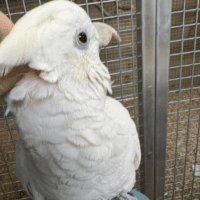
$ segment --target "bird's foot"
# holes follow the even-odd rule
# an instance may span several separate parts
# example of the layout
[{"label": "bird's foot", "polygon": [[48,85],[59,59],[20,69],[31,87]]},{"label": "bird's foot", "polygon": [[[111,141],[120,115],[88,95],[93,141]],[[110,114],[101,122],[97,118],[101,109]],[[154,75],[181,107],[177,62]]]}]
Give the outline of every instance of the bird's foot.
[{"label": "bird's foot", "polygon": [[127,193],[123,192],[121,193],[116,197],[111,200],[138,200],[138,198],[136,197],[134,193],[131,192]]}]

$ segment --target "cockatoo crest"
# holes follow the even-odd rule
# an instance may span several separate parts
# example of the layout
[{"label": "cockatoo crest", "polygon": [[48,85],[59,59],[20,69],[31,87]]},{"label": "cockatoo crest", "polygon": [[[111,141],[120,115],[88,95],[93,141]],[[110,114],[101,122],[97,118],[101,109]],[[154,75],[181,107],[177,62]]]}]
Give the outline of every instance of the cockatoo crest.
[{"label": "cockatoo crest", "polygon": [[70,86],[67,83],[72,82],[85,86],[90,84],[90,88],[98,88],[98,91],[107,89],[112,93],[110,85],[111,85],[110,76],[107,69],[100,60],[99,55],[99,47],[107,45],[110,42],[112,35],[120,41],[121,39],[115,30],[109,25],[102,23],[92,23],[88,15],[82,8],[71,2],[62,0],[60,1],[51,1],[28,12],[18,21],[13,29],[6,39],[4,39],[0,46],[0,75],[2,76],[7,74],[13,67],[24,64],[28,64],[32,69],[41,70],[40,77],[45,80],[52,83],[58,83],[59,87],[63,89]]}]

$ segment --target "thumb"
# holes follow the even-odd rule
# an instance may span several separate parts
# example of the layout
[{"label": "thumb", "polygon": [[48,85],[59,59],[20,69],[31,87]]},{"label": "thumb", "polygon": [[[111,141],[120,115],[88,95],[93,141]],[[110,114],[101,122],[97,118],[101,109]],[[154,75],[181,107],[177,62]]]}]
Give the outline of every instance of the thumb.
[{"label": "thumb", "polygon": [[2,39],[1,39],[2,41],[4,37],[5,38],[10,32],[14,26],[14,23],[13,22],[9,20],[9,18],[0,11],[0,34]]}]

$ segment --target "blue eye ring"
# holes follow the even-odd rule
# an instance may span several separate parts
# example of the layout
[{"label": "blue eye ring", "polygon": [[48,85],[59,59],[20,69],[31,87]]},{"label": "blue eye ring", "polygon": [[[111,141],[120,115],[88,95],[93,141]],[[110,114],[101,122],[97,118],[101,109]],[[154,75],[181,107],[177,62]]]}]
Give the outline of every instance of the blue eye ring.
[{"label": "blue eye ring", "polygon": [[78,29],[76,32],[75,39],[75,45],[78,47],[76,48],[82,49],[86,49],[88,47],[89,41],[88,35],[86,30],[81,28],[82,29]]}]

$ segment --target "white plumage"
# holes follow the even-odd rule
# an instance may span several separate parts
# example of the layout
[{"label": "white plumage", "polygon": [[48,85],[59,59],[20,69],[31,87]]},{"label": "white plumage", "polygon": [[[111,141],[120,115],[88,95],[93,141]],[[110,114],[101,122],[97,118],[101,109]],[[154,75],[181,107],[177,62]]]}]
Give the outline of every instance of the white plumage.
[{"label": "white plumage", "polygon": [[11,111],[15,116],[16,122],[20,135],[16,152],[16,173],[24,188],[33,199],[38,200],[106,200],[111,199],[118,195],[122,196],[131,190],[135,182],[135,171],[139,166],[141,156],[139,140],[135,125],[128,112],[118,101],[106,96],[106,91],[112,91],[109,72],[100,60],[99,55],[99,46],[107,45],[113,35],[120,40],[116,31],[108,25],[101,23],[93,23],[82,8],[69,1],[52,1],[30,11],[21,18],[6,39],[0,44],[0,57],[1,75],[8,73],[14,66],[28,63],[30,67],[41,71],[40,78],[33,73],[27,74],[11,91],[7,96],[8,107],[7,112]]}]

